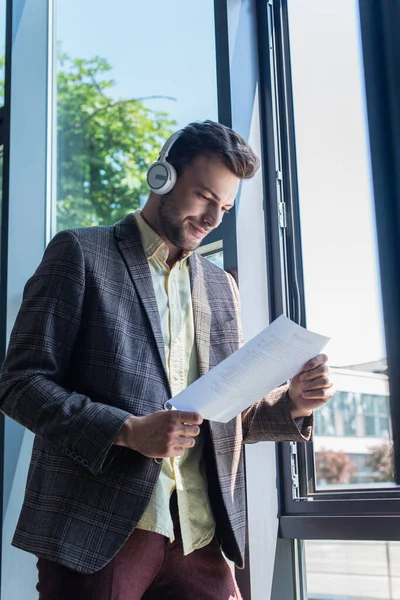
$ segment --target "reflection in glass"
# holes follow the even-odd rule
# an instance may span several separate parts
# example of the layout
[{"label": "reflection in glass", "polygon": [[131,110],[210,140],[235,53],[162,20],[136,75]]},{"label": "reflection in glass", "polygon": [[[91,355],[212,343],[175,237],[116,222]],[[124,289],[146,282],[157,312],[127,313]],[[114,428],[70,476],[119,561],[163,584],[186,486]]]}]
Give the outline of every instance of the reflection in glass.
[{"label": "reflection in glass", "polygon": [[222,269],[224,268],[223,263],[223,252],[222,250],[217,252],[205,255],[207,259]]},{"label": "reflection in glass", "polygon": [[365,107],[357,5],[356,0],[289,0],[289,18],[301,227],[307,327],[333,338],[326,348],[338,392],[330,404],[317,411],[314,443],[317,487],[354,484],[373,485],[394,480],[391,462],[391,433],[388,398],[389,392],[386,370],[386,351],[383,329],[373,200],[370,179],[368,135]]},{"label": "reflection in glass", "polygon": [[[213,10],[213,0],[190,4],[183,0],[135,2],[116,0],[111,11],[107,0],[59,0],[57,10],[58,63],[57,82],[57,230],[73,227],[112,224],[145,202],[148,194],[146,179],[147,168],[156,159],[165,140],[176,129],[194,120],[217,119],[217,110]],[[163,39],[161,57],[159,44],[154,41]],[[147,25],[151,22],[152,33],[150,40]],[[186,82],[195,81],[195,89]]]},{"label": "reflection in glass", "polygon": [[400,596],[400,542],[366,541],[309,540],[304,542],[306,564],[308,600],[398,600]]}]

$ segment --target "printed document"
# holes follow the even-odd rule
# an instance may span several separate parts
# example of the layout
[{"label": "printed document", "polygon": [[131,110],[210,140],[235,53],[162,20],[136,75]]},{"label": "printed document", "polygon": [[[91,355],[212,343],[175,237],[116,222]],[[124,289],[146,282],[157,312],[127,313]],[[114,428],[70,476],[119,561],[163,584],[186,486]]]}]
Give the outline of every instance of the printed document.
[{"label": "printed document", "polygon": [[197,412],[205,419],[226,423],[265,395],[297,374],[306,362],[321,352],[330,338],[309,331],[282,315],[278,319],[239,349],[172,399],[173,407],[179,410]]}]

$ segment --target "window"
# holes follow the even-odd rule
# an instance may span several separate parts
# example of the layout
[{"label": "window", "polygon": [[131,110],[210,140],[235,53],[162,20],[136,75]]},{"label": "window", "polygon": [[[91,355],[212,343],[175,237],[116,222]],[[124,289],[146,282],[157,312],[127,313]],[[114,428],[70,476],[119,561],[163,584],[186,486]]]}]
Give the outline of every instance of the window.
[{"label": "window", "polygon": [[305,541],[305,560],[306,564],[308,600],[360,600],[393,600],[399,597],[400,587],[400,542],[378,541],[316,540]]},{"label": "window", "polygon": [[179,0],[163,3],[152,0],[146,3],[117,0],[111,12],[105,0],[89,0],[83,4],[77,0],[59,0],[57,10],[58,63],[57,78],[58,95],[57,108],[57,230],[80,226],[112,224],[145,202],[148,194],[146,179],[147,168],[157,157],[164,142],[173,131],[194,120],[217,119],[217,102],[214,33],[214,9],[212,0],[199,3],[189,3]]},{"label": "window", "polygon": [[[330,335],[332,339],[326,349],[339,392],[329,408],[324,409],[317,419],[315,446],[319,464],[325,455],[325,470],[332,461],[332,454],[337,454],[347,472],[345,483],[357,482],[356,464],[352,459],[352,454],[369,453],[376,463],[376,449],[379,444],[391,444],[388,406],[385,400],[389,393],[386,371],[386,350],[384,336],[373,200],[370,182],[368,127],[364,102],[363,68],[359,43],[359,26],[356,2],[345,0],[334,2],[301,0],[288,2],[291,52],[294,117],[296,141],[302,257],[306,324],[309,328]],[[334,482],[337,474],[327,478]]]},{"label": "window", "polygon": [[[397,164],[382,132],[392,131],[392,122],[383,125],[381,119],[388,118],[390,103],[383,109],[378,103],[391,97],[389,89],[382,97],[374,78],[381,77],[380,87],[387,86],[383,54],[377,59],[386,34],[392,40],[390,8],[364,2],[324,2],[283,0],[273,3],[276,94],[276,109],[281,138],[280,159],[282,167],[277,173],[280,255],[282,261],[288,314],[309,328],[331,336],[332,340],[327,349],[338,390],[336,398],[317,413],[315,436],[312,444],[285,444],[280,449],[282,492],[280,534],[285,539],[323,539],[328,537],[367,540],[398,539],[399,491],[393,465],[400,456],[394,450],[398,437],[399,418],[397,398],[400,380],[397,375],[398,353],[398,315],[397,288],[400,269],[391,257],[397,256],[398,235],[395,228],[398,200],[392,180],[398,172],[370,172],[370,161],[381,169]],[[364,90],[374,96],[374,107],[366,112]],[[365,52],[369,52],[368,72],[364,70]],[[392,60],[391,48],[385,52],[385,60]],[[388,148],[388,157],[382,155],[382,147]],[[363,57],[361,53],[361,29],[363,33]]]},{"label": "window", "polygon": [[223,242],[222,240],[210,243],[207,243],[207,238],[205,239],[206,243],[201,246],[197,251],[197,252],[205,257],[218,266],[223,269],[224,267],[224,263]]},{"label": "window", "polygon": [[[392,438],[390,428],[389,396],[347,391],[337,391],[333,399],[315,413],[315,434],[314,441],[317,488],[325,487],[329,484],[388,482],[393,481]],[[387,382],[383,380],[384,387]]]},{"label": "window", "polygon": [[221,251],[207,255],[205,255],[210,261],[221,268],[223,268],[223,251]]}]

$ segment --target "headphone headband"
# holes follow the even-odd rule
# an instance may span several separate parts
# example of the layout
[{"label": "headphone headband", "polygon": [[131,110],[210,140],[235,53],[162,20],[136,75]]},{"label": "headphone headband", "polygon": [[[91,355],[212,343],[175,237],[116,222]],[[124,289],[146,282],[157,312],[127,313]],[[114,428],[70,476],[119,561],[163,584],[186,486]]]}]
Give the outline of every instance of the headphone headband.
[{"label": "headphone headband", "polygon": [[178,138],[182,135],[183,131],[184,130],[178,130],[169,137],[165,143],[160,153],[158,161],[159,160],[160,160],[164,161],[168,156],[170,150],[173,145]]}]

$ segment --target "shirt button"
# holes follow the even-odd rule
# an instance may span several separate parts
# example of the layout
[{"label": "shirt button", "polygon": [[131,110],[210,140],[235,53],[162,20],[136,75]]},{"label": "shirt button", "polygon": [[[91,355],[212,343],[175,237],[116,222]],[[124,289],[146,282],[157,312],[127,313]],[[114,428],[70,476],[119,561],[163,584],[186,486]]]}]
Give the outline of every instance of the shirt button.
[{"label": "shirt button", "polygon": [[163,460],[162,458],[155,458],[153,459],[156,464],[162,464]]},{"label": "shirt button", "polygon": [[167,401],[166,401],[163,406],[164,410],[172,410],[173,407],[172,406],[171,402]]}]

